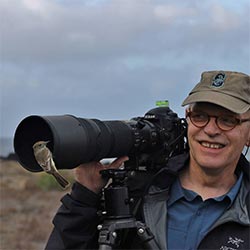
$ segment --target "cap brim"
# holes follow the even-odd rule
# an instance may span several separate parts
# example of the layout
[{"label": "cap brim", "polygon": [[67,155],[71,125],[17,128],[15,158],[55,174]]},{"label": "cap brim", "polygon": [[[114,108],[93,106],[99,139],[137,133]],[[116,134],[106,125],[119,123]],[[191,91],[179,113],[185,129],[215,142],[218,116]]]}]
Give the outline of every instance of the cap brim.
[{"label": "cap brim", "polygon": [[191,94],[183,101],[182,106],[186,106],[186,105],[198,102],[207,102],[215,104],[223,107],[235,113],[241,114],[247,112],[250,108],[250,104],[247,103],[232,96],[217,92],[205,91],[201,91],[203,92],[196,92]]}]

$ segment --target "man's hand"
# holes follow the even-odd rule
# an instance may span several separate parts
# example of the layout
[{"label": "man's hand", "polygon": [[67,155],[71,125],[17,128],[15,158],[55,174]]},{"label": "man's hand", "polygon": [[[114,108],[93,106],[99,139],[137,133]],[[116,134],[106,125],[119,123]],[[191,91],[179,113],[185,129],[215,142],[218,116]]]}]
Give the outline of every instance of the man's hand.
[{"label": "man's hand", "polygon": [[115,159],[111,164],[105,165],[104,165],[99,162],[92,162],[79,165],[78,167],[74,169],[75,178],[77,182],[78,182],[90,190],[98,194],[101,190],[106,184],[106,180],[103,179],[100,173],[101,170],[108,169],[116,169],[120,167],[123,163],[129,159],[127,156],[126,156]]}]

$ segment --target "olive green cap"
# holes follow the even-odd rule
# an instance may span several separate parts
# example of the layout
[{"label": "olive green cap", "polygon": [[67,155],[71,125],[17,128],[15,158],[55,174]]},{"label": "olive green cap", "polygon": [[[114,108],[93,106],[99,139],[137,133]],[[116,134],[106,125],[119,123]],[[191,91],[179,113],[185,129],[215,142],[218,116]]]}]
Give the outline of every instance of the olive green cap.
[{"label": "olive green cap", "polygon": [[202,73],[200,82],[194,87],[182,104],[182,106],[198,102],[207,102],[215,104],[223,107],[235,113],[241,114],[244,113],[250,109],[250,76],[246,74],[238,72],[226,71],[208,71]]}]

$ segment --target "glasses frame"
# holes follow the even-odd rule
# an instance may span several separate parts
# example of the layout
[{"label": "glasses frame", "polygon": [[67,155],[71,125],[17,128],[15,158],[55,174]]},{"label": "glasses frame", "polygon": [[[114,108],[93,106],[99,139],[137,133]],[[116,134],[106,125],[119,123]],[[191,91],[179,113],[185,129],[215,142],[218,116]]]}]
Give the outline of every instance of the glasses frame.
[{"label": "glasses frame", "polygon": [[[219,117],[220,118],[223,118],[223,116],[217,116],[209,115],[205,112],[199,112],[191,111],[187,111],[186,116],[186,118],[190,118],[189,119],[194,126],[198,128],[202,128],[206,127],[209,122],[210,122],[211,118],[215,118],[215,122],[218,128],[222,130],[223,131],[229,131],[233,129],[237,126],[240,125],[245,122],[250,121],[250,118],[245,119],[241,119],[236,117],[233,118],[236,120],[236,124],[232,127],[230,127],[227,129],[221,128],[221,127],[218,122]],[[200,114],[207,116],[207,120],[205,124],[201,126],[202,125],[198,125],[192,120],[191,115],[195,113]]]}]

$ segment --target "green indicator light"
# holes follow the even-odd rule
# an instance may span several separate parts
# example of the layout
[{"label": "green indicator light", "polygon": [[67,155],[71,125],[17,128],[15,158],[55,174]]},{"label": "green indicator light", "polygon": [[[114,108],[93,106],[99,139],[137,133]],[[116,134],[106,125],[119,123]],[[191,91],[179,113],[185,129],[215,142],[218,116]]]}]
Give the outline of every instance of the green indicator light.
[{"label": "green indicator light", "polygon": [[162,100],[160,101],[156,101],[156,106],[161,107],[169,107],[169,101],[167,100]]}]

